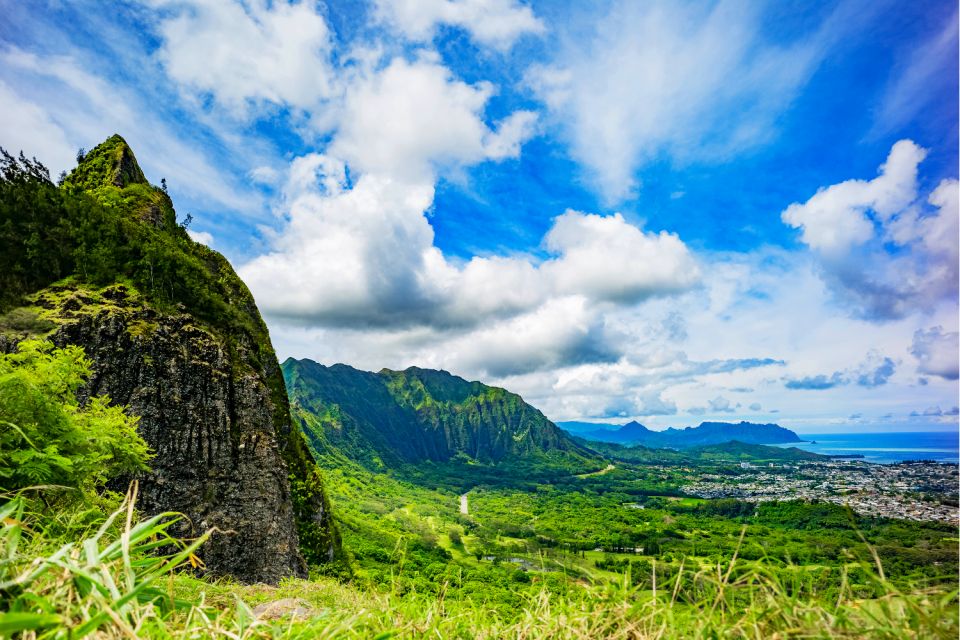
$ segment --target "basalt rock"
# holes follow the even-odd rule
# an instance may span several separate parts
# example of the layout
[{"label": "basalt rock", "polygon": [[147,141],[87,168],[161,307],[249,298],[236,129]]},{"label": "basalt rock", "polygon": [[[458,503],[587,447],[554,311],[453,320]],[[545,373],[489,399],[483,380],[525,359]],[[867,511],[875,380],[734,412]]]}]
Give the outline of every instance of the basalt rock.
[{"label": "basalt rock", "polygon": [[[190,240],[178,224],[167,193],[147,183],[126,143],[116,135],[89,153],[60,188],[65,217],[100,206],[96,216],[121,228],[97,253],[89,250],[89,239],[63,255],[78,265],[99,265],[100,276],[85,268],[29,294],[0,329],[0,350],[10,352],[22,338],[42,336],[59,345],[81,345],[92,364],[92,374],[81,396],[106,395],[140,418],[138,430],[156,453],[149,472],[140,477],[139,510],[148,515],[172,510],[187,515],[178,533],[189,536],[214,528],[218,530],[199,551],[209,573],[232,576],[244,581],[274,583],[287,576],[307,576],[307,563],[326,563],[338,555],[339,539],[318,471],[300,431],[292,428],[284,381],[265,326],[248,290],[222,255]],[[85,208],[70,204],[68,198],[88,198]],[[123,489],[131,478],[119,478],[115,487]]]}]

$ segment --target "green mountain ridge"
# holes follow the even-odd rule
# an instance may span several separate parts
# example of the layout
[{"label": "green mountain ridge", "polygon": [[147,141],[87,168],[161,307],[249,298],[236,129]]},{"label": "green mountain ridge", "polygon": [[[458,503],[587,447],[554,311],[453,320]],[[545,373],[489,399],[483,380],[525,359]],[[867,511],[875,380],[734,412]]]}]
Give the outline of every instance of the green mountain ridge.
[{"label": "green mountain ridge", "polygon": [[518,460],[592,467],[599,464],[597,453],[576,442],[518,395],[503,389],[465,380],[447,372],[412,367],[400,372],[384,369],[377,373],[361,371],[344,364],[325,366],[309,360],[297,360],[289,358],[282,365],[294,417],[303,430],[316,456],[341,456],[354,460],[375,471],[422,463],[495,464]]}]

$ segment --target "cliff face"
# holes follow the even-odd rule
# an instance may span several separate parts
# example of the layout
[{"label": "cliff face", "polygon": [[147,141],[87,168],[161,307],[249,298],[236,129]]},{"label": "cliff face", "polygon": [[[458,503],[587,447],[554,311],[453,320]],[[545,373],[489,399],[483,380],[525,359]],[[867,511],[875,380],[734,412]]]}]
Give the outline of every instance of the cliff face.
[{"label": "cliff face", "polygon": [[317,451],[322,454],[337,451],[373,467],[425,461],[445,462],[460,454],[481,462],[496,462],[509,457],[528,457],[549,452],[565,452],[575,456],[594,454],[573,441],[542,414],[516,394],[477,382],[470,382],[446,372],[413,368],[402,371],[383,370],[378,373],[360,371],[345,365],[324,366],[309,360],[288,359],[282,365],[295,415]]},{"label": "cliff face", "polygon": [[[117,135],[92,151],[57,192],[64,198],[63,216],[77,215],[70,232],[89,226],[95,229],[94,249],[86,239],[57,263],[68,263],[73,274],[26,296],[19,312],[37,316],[33,329],[58,344],[80,344],[92,362],[93,374],[82,394],[107,396],[140,418],[138,430],[156,453],[151,471],[140,478],[140,509],[147,514],[175,510],[188,516],[194,535],[213,526],[220,530],[199,552],[210,573],[232,575],[244,581],[276,582],[284,576],[307,576],[306,560],[317,563],[333,560],[340,544],[318,472],[299,430],[292,429],[284,382],[265,327],[249,292],[223,257],[186,237],[164,192],[147,184],[129,148]],[[31,331],[0,330],[0,349],[9,350]],[[185,522],[181,534],[192,533]]]}]

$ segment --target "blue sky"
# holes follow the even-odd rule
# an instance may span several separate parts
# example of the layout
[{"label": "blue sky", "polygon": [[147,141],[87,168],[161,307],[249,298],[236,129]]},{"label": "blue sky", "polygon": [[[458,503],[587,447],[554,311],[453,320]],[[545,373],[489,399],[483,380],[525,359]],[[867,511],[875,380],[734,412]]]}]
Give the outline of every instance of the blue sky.
[{"label": "blue sky", "polygon": [[522,2],[518,0],[377,0],[350,2],[163,0],[115,3],[0,1],[0,109],[0,146],[37,156],[56,172],[72,167],[75,152],[117,132],[130,142],[151,181],[166,178],[180,215],[193,214],[192,234],[227,255],[253,290],[280,354],[369,367],[433,366],[516,390],[554,419],[639,420],[656,427],[693,424],[704,419],[777,421],[800,430],[957,428],[957,194],[958,124],[957,3],[849,0],[834,2]]}]

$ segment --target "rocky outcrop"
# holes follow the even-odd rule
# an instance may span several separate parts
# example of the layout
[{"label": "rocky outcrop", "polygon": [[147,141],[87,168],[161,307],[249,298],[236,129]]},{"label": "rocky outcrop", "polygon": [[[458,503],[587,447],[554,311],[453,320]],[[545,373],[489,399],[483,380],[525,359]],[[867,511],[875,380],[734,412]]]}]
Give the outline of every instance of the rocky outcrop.
[{"label": "rocky outcrop", "polygon": [[[251,582],[276,582],[287,576],[307,576],[307,564],[332,561],[339,550],[339,541],[318,471],[300,431],[292,428],[285,384],[266,329],[249,292],[222,255],[190,240],[178,224],[167,193],[148,184],[131,151],[119,136],[114,136],[88,154],[60,188],[65,218],[75,209],[87,217],[76,222],[91,228],[90,220],[100,220],[109,227],[94,237],[99,244],[94,251],[87,239],[65,256],[79,266],[72,276],[29,294],[16,311],[37,317],[29,326],[58,345],[73,344],[83,347],[94,371],[82,395],[106,395],[140,418],[138,430],[156,454],[140,481],[139,508],[148,515],[172,510],[187,515],[178,533],[193,536],[213,527],[218,530],[199,552],[209,572]],[[31,332],[0,328],[0,350],[9,351]],[[117,488],[125,488],[127,478],[116,480]]]},{"label": "rocky outcrop", "polygon": [[[286,576],[306,576],[306,565],[300,552],[288,466],[280,447],[291,438],[289,420],[277,422],[278,410],[267,383],[283,384],[276,361],[259,364],[255,347],[240,335],[225,341],[184,313],[163,313],[151,308],[131,288],[119,284],[97,291],[76,287],[51,287],[33,296],[43,318],[56,322],[58,327],[49,337],[57,345],[81,345],[92,362],[93,374],[83,390],[83,395],[106,395],[140,418],[138,430],[155,452],[150,472],[141,476],[139,508],[147,514],[178,510],[187,516],[178,533],[187,537],[214,527],[219,530],[199,553],[212,574],[229,574],[245,581],[276,582]],[[322,498],[313,508],[312,520],[328,531],[332,526],[328,505]],[[332,535],[320,553],[333,557],[336,543]],[[0,344],[8,350],[14,346],[9,335]]]}]

